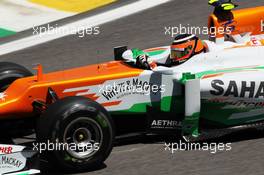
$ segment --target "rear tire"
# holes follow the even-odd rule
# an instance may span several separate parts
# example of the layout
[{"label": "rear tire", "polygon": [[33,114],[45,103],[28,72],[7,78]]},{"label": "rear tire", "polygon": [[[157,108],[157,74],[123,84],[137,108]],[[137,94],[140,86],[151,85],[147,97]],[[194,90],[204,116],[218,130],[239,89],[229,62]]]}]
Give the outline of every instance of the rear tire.
[{"label": "rear tire", "polygon": [[[37,123],[37,139],[39,143],[47,143],[49,142],[54,144],[62,143],[65,145],[82,145],[82,148],[93,145],[94,147],[89,152],[89,149],[72,149],[64,150],[46,151],[46,155],[49,161],[56,165],[60,166],[63,171],[75,171],[91,170],[101,166],[112,150],[114,137],[114,128],[112,119],[104,108],[99,104],[91,100],[84,97],[76,97],[67,97],[57,101],[49,106],[47,110],[41,115]],[[95,144],[97,144],[97,149],[95,145]]]},{"label": "rear tire", "polygon": [[8,62],[0,62],[0,92],[2,92],[8,88],[10,84],[16,80],[16,79],[26,77],[34,75],[28,70],[24,67],[20,65],[14,63]]}]

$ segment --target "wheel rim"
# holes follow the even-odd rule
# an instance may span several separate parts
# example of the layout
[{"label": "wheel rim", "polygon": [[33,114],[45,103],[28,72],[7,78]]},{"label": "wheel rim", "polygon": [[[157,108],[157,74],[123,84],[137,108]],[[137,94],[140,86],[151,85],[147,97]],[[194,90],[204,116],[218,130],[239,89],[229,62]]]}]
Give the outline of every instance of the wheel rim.
[{"label": "wheel rim", "polygon": [[96,146],[100,148],[103,138],[103,132],[99,124],[93,119],[86,117],[81,117],[74,120],[66,127],[63,138],[64,143],[66,143],[69,147],[65,150],[73,157],[79,159],[85,159],[95,154],[98,150],[93,147],[96,142]]}]

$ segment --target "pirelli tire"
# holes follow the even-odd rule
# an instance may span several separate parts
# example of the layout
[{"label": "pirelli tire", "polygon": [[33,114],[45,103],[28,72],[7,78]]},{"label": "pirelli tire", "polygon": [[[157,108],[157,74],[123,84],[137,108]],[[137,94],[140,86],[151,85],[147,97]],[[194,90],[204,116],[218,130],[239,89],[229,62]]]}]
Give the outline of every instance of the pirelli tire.
[{"label": "pirelli tire", "polygon": [[32,76],[33,74],[28,70],[24,67],[20,65],[10,62],[0,62],[0,92],[2,92],[7,89],[12,82],[13,82],[17,79],[25,77]]},{"label": "pirelli tire", "polygon": [[[66,149],[56,148],[54,146],[54,150],[46,150],[44,154],[47,159],[54,165],[58,165],[63,170],[68,172],[77,171],[92,170],[101,166],[112,150],[115,133],[114,132],[114,124],[106,109],[96,102],[84,97],[73,96],[75,97],[67,97],[57,101],[49,106],[47,109],[39,118],[36,129],[37,139],[38,143],[44,143],[48,144],[52,143],[55,145],[61,144],[70,146]],[[75,146],[81,146],[76,148]]]}]

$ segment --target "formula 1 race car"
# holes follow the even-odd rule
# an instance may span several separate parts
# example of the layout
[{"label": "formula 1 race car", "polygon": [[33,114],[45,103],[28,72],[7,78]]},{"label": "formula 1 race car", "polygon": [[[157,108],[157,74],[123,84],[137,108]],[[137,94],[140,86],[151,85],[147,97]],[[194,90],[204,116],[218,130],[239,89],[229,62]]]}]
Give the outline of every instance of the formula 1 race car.
[{"label": "formula 1 race car", "polygon": [[[208,52],[198,54],[181,64],[168,67],[165,63],[170,51],[169,46],[155,48],[144,50],[157,63],[157,67],[150,69],[145,69],[130,61],[125,60],[122,56],[128,47],[118,47],[114,49],[115,61],[81,67],[62,71],[43,74],[41,65],[37,65],[37,75],[33,76],[29,70],[15,63],[5,62],[0,62],[0,110],[1,128],[11,128],[15,125],[15,131],[35,128],[37,140],[36,147],[46,155],[50,161],[66,170],[81,170],[98,166],[107,158],[112,149],[115,136],[131,130],[173,134],[180,133],[186,140],[191,141],[206,137],[210,133],[244,127],[257,126],[264,122],[264,82],[261,78],[264,74],[264,33],[261,27],[261,21],[264,15],[264,7],[260,7],[238,10],[232,10],[221,4],[213,4],[217,9],[209,18],[209,27],[231,26],[232,31],[229,35],[216,33],[215,37],[210,35],[211,45]],[[19,121],[19,125],[14,124]]]}]

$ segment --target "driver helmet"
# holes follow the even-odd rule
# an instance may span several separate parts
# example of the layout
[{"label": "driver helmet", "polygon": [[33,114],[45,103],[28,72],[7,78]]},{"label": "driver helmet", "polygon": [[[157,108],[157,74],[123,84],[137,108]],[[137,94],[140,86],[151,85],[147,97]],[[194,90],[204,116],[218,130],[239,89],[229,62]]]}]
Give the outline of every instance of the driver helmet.
[{"label": "driver helmet", "polygon": [[177,36],[176,36],[171,46],[171,51],[170,58],[173,64],[174,63],[179,64],[184,62],[188,60],[193,56],[202,52],[205,52],[206,50],[205,46],[203,44],[202,40],[201,40],[196,36],[192,34],[181,34]]}]

